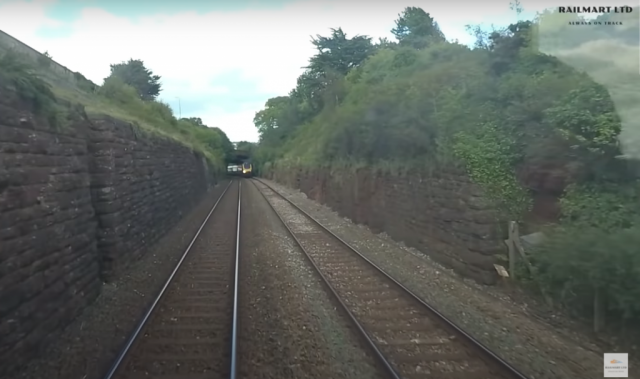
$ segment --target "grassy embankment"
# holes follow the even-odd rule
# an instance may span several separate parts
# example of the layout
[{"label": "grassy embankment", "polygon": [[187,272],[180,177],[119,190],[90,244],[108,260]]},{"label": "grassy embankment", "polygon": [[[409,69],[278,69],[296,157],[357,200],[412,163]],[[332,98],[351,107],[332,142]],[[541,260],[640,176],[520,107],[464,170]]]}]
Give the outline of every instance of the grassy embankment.
[{"label": "grassy embankment", "polygon": [[106,115],[136,125],[143,132],[172,139],[202,154],[215,171],[223,172],[225,155],[229,152],[225,145],[226,135],[218,129],[199,127],[187,121],[177,119],[168,105],[158,101],[142,101],[134,89],[116,80],[109,81],[102,86],[98,86],[85,78],[82,74],[71,71],[61,66],[45,55],[36,55],[30,48],[19,46],[8,46],[4,39],[0,39],[0,76],[8,84],[18,89],[21,96],[33,103],[40,112],[44,113],[54,127],[64,127],[70,116],[69,105],[63,103],[81,104],[88,116]]}]

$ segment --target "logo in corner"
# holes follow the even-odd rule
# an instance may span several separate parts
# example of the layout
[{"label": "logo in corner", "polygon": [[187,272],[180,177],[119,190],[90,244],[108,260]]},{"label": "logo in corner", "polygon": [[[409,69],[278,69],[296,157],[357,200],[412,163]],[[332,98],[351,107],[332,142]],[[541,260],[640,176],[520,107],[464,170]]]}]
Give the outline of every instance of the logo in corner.
[{"label": "logo in corner", "polygon": [[628,378],[628,353],[604,353],[604,378]]}]

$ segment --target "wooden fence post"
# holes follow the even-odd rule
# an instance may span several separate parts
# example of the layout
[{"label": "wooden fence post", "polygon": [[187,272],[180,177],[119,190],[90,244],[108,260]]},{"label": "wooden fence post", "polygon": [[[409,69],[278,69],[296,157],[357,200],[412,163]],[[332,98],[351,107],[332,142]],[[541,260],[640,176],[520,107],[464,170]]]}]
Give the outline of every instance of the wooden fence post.
[{"label": "wooden fence post", "polygon": [[504,241],[507,246],[508,250],[509,271],[508,271],[511,278],[516,279],[516,267],[518,259],[517,258],[518,254],[515,252],[516,248],[514,243],[514,239],[518,238],[516,234],[517,223],[514,221],[510,221],[508,225],[508,239]]},{"label": "wooden fence post", "polygon": [[[509,237],[505,242],[509,249],[509,273],[511,277],[516,278],[515,269],[518,261],[522,259],[532,277],[536,280],[536,273],[535,269],[527,257],[524,247],[522,245],[520,238],[518,224],[516,221],[510,221],[508,229],[509,233]],[[550,306],[554,305],[552,299],[538,281],[537,283],[540,291],[546,302]]]}]

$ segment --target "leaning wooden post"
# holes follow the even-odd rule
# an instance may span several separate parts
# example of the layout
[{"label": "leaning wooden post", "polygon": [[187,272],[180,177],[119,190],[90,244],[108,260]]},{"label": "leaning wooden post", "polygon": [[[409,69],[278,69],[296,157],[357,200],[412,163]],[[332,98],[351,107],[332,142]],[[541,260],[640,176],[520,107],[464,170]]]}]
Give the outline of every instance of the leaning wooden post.
[{"label": "leaning wooden post", "polygon": [[516,251],[516,247],[514,242],[517,237],[516,232],[517,223],[514,221],[510,221],[508,225],[508,239],[504,241],[508,248],[509,274],[511,278],[516,279],[516,272],[515,274],[517,264],[518,256]]},{"label": "leaning wooden post", "polygon": [[525,252],[524,248],[521,243],[519,233],[518,226],[516,222],[512,221],[509,228],[510,232],[510,240],[514,246],[514,250],[519,254],[514,254],[525,263],[532,278],[538,283],[538,287],[547,304],[550,306],[553,306],[553,301],[551,297],[544,288],[542,284],[538,280],[536,270],[528,259]]}]

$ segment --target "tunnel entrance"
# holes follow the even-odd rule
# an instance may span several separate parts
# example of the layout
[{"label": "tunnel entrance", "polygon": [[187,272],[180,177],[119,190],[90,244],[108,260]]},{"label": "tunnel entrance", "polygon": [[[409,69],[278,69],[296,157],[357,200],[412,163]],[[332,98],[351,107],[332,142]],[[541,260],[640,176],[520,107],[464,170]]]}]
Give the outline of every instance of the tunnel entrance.
[{"label": "tunnel entrance", "polygon": [[233,152],[229,154],[226,161],[227,165],[240,165],[246,162],[251,162],[251,153],[245,150],[234,150]]},{"label": "tunnel entrance", "polygon": [[[243,150],[237,150],[237,149],[228,155],[226,160],[227,174],[234,176],[252,176],[251,155],[249,151]],[[245,170],[250,169],[248,172]]]}]

